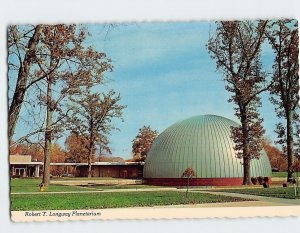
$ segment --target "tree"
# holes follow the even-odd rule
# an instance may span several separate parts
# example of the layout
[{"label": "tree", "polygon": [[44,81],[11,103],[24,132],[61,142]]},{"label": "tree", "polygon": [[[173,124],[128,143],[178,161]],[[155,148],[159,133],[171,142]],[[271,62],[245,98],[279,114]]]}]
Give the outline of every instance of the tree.
[{"label": "tree", "polygon": [[292,167],[295,153],[297,149],[295,145],[294,146],[295,138],[300,134],[296,131],[299,126],[299,113],[296,112],[299,110],[299,59],[298,61],[299,49],[298,20],[277,20],[270,23],[266,34],[275,54],[275,57],[273,67],[273,81],[274,83],[270,91],[271,95],[270,101],[275,105],[275,110],[279,119],[283,119],[285,123],[278,123],[276,131],[278,135],[278,143],[282,145],[283,151],[286,155],[288,163],[287,174],[288,172],[287,179],[291,179],[293,172]]},{"label": "tree", "polygon": [[[8,127],[9,141],[11,145],[12,139],[19,116],[22,104],[24,100],[26,90],[28,89],[28,82],[30,70],[32,66],[35,62],[35,55],[37,44],[39,43],[41,31],[42,29],[41,25],[33,26],[23,30],[19,27],[14,25],[8,27],[8,68],[10,73],[10,69],[17,70],[18,74],[15,89],[11,103],[9,107],[9,111],[8,120],[9,124]],[[14,58],[19,64],[11,62]]]},{"label": "tree", "polygon": [[189,185],[189,180],[193,178],[191,177],[196,177],[196,172],[191,168],[189,167],[183,172],[182,177],[182,178],[186,178],[187,180],[187,187],[186,196],[188,195]]},{"label": "tree", "polygon": [[[54,163],[62,163],[66,162],[66,158],[67,154],[65,150],[58,144],[56,143],[52,143],[51,146],[51,162]],[[63,166],[52,166],[51,165],[50,170],[51,175],[56,176],[60,176],[65,173],[65,167]]]},{"label": "tree", "polygon": [[132,149],[133,154],[136,161],[145,161],[147,155],[154,141],[157,137],[158,135],[158,131],[154,130],[153,131],[149,125],[147,126],[144,125],[143,127],[139,129],[139,133],[138,134],[132,142],[133,142]]},{"label": "tree", "polygon": [[65,142],[66,149],[67,151],[67,156],[66,160],[69,162],[75,162],[80,163],[89,161],[88,160],[88,138],[81,135],[75,132],[71,132],[71,133],[67,138]]},{"label": "tree", "polygon": [[[46,110],[45,146],[44,167],[43,183],[46,187],[49,183],[50,173],[51,141],[55,133],[62,129],[62,124],[58,125],[62,119],[66,117],[69,110],[66,106],[63,106],[62,102],[68,95],[80,95],[83,89],[87,87],[90,88],[95,85],[102,83],[104,78],[103,76],[104,72],[113,69],[109,63],[111,61],[106,59],[106,55],[92,49],[92,47],[84,48],[82,44],[84,40],[85,31],[79,31],[79,39],[76,35],[76,31],[73,32],[74,36],[66,39],[63,35],[71,33],[62,25],[57,25],[46,29],[46,45],[43,49],[43,55],[39,59],[42,63],[43,69],[54,70],[51,74],[47,75],[46,79],[47,85],[46,92],[46,96],[40,100],[45,100]],[[54,123],[53,118],[56,111],[58,115],[58,118]],[[60,48],[56,43],[62,41]],[[65,53],[67,58],[60,59]],[[62,67],[59,69],[54,69],[54,66]],[[70,28],[74,30],[77,28]],[[54,94],[56,94],[56,99]]]},{"label": "tree", "polygon": [[122,111],[126,106],[119,104],[121,98],[120,94],[116,95],[115,91],[111,90],[106,94],[104,93],[92,93],[90,89],[88,88],[85,93],[78,97],[72,98],[72,101],[74,104],[72,108],[72,113],[68,120],[71,129],[76,132],[83,137],[87,138],[88,142],[88,177],[91,177],[92,171],[91,166],[92,158],[95,153],[96,142],[99,142],[103,136],[109,135],[112,130],[117,129],[113,124],[112,121],[115,118],[122,118]]},{"label": "tree", "polygon": [[234,110],[236,115],[240,121],[241,126],[237,127],[232,127],[232,137],[235,144],[234,148],[238,158],[243,159],[243,185],[250,185],[250,161],[255,158],[259,158],[262,146],[261,142],[264,131],[262,124],[263,120],[260,116],[257,110],[261,103],[259,95],[262,92],[268,90],[269,86],[266,82],[266,74],[262,70],[262,65],[260,60],[261,46],[265,39],[266,21],[257,21],[253,22],[245,21],[222,21],[217,23],[216,35],[210,37],[208,42],[207,47],[212,59],[216,60],[217,70],[222,70],[225,83],[225,89],[232,94],[228,101],[235,104]]},{"label": "tree", "polygon": [[[44,158],[44,167],[43,184],[47,187],[49,183],[50,175],[51,144],[54,137],[63,129],[62,120],[66,117],[68,110],[64,101],[68,95],[80,94],[82,86],[91,87],[104,81],[104,72],[113,70],[109,59],[106,58],[106,54],[97,51],[92,48],[84,45],[87,32],[82,26],[60,24],[59,25],[15,26],[10,26],[8,32],[9,70],[9,76],[13,76],[14,72],[18,72],[16,83],[9,109],[9,137],[11,142],[25,96],[30,87],[31,92],[29,96],[38,96],[38,103],[39,107],[44,109],[41,112],[41,119],[46,118],[46,121],[42,120],[38,128],[16,141],[28,140],[30,136],[43,132],[45,133]],[[38,94],[32,94],[33,88],[37,91]],[[28,99],[28,103],[33,102]]]},{"label": "tree", "polygon": [[270,161],[272,169],[275,169],[279,171],[286,171],[287,169],[287,159],[283,152],[273,145],[272,144],[271,140],[267,138],[264,138],[262,142],[263,147]]},{"label": "tree", "polygon": [[[37,96],[46,94],[45,82],[54,85],[57,81],[57,73],[55,74],[59,69],[65,73],[60,78],[65,80],[72,77],[74,86],[89,79],[94,79],[103,80],[103,71],[111,70],[110,59],[106,59],[105,53],[98,52],[89,47],[88,48],[83,44],[86,38],[87,32],[82,26],[60,24],[56,25],[43,25],[21,25],[23,26],[12,25],[8,27],[8,65],[9,87],[9,131],[9,141],[12,142],[12,138],[18,121],[22,105],[26,102],[29,103],[33,101],[29,100],[25,101],[25,95],[29,89],[37,89]],[[33,130],[28,136],[45,131],[45,128]],[[66,89],[61,89],[63,95],[67,94]],[[80,76],[79,80],[76,76]]]}]

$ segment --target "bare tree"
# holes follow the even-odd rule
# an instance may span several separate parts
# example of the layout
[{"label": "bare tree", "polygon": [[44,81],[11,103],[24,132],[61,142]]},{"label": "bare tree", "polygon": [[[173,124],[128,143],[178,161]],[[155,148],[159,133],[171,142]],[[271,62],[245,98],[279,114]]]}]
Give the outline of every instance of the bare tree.
[{"label": "bare tree", "polygon": [[288,164],[287,172],[288,172],[287,178],[288,180],[292,179],[293,170],[292,168],[296,150],[295,139],[299,133],[297,130],[297,126],[299,129],[299,113],[296,112],[299,110],[299,59],[298,61],[299,49],[298,20],[279,20],[270,22],[266,35],[275,53],[275,57],[273,67],[274,71],[273,76],[274,83],[270,91],[271,95],[270,101],[275,105],[275,110],[279,119],[284,119],[284,123],[281,122],[277,124],[278,143],[282,145],[283,151],[287,158]]},{"label": "bare tree", "polygon": [[259,95],[261,92],[266,91],[269,87],[266,82],[266,74],[262,70],[262,65],[260,59],[261,47],[264,40],[267,21],[256,21],[252,22],[246,21],[223,21],[217,23],[217,27],[215,35],[210,37],[207,46],[209,52],[212,58],[216,61],[217,69],[223,72],[225,84],[225,89],[233,94],[228,101],[235,104],[234,110],[241,123],[240,127],[232,127],[232,137],[235,143],[235,149],[238,158],[243,158],[243,185],[250,185],[250,161],[255,158],[259,158],[262,147],[261,143],[264,132],[262,124],[263,119],[261,119],[257,110],[261,103]]}]

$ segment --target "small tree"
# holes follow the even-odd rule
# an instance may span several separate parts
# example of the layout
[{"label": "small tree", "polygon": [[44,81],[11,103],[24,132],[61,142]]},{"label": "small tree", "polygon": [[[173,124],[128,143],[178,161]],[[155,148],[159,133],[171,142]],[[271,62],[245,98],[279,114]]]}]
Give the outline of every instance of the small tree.
[{"label": "small tree", "polygon": [[187,187],[186,196],[188,195],[189,185],[189,180],[196,176],[196,172],[191,168],[189,167],[183,172],[182,177],[183,178],[187,178]]},{"label": "small tree", "polygon": [[132,149],[133,154],[135,159],[141,161],[145,161],[147,155],[154,141],[158,135],[158,131],[154,130],[153,131],[149,125],[147,126],[143,126],[143,127],[139,129],[139,133],[138,134],[132,142],[133,142]]}]

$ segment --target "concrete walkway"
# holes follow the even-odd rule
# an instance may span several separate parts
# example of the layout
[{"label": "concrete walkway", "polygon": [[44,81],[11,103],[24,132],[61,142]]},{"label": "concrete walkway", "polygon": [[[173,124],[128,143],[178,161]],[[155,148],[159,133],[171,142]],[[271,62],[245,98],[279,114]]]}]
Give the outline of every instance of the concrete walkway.
[{"label": "concrete walkway", "polygon": [[[263,196],[244,194],[239,193],[221,192],[217,192],[201,189],[203,190],[190,190],[190,192],[196,192],[210,194],[214,195],[218,195],[248,199],[253,200],[249,202],[244,202],[244,204],[230,203],[231,204],[220,203],[220,206],[235,206],[239,205],[244,206],[271,206],[290,205],[288,206],[295,205],[300,205],[300,199],[294,199],[278,198]],[[13,195],[33,195],[56,194],[65,194],[94,193],[98,193],[127,192],[140,192],[163,191],[173,191],[186,192],[186,189],[178,189],[174,187],[151,188],[129,189],[95,189],[91,188],[85,188],[90,190],[84,191],[73,191],[51,192],[26,192],[10,193]],[[204,204],[209,206],[212,204]]]},{"label": "concrete walkway", "polygon": [[258,201],[265,203],[270,203],[270,205],[300,205],[300,199],[294,199],[278,198],[263,196],[253,195],[236,193],[224,192],[220,192],[202,191],[195,191],[193,192],[207,193],[205,194],[221,195],[231,197],[236,197],[241,198],[250,199]]}]

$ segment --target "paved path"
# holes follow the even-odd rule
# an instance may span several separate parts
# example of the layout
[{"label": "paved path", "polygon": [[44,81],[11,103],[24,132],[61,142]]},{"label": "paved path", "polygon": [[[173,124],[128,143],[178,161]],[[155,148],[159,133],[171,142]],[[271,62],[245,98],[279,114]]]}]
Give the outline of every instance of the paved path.
[{"label": "paved path", "polygon": [[[242,205],[246,204],[246,206],[265,206],[288,205],[300,205],[300,199],[294,199],[278,198],[263,196],[244,194],[239,193],[221,192],[217,192],[205,190],[191,190],[191,192],[195,192],[204,193],[215,195],[221,195],[225,196],[243,198],[253,200],[252,202],[246,202]],[[185,189],[179,189],[171,187],[163,187],[162,188],[158,188],[124,189],[100,189],[86,188],[91,190],[83,191],[73,191],[51,192],[30,192],[10,193],[13,195],[34,195],[55,194],[67,194],[90,193],[100,193],[123,192],[135,192],[164,191],[178,191],[185,192]],[[230,206],[234,205],[235,206],[240,204],[231,203]],[[226,206],[226,204],[222,202],[221,206],[222,205]]]},{"label": "paved path", "polygon": [[220,192],[202,191],[195,191],[197,192],[211,194],[216,195],[220,195],[232,197],[237,197],[242,198],[255,200],[260,201],[266,203],[272,203],[275,205],[300,205],[300,199],[294,199],[278,198],[263,196],[253,195],[236,193],[224,192]]}]

